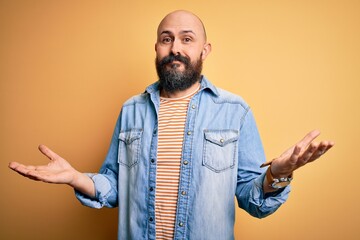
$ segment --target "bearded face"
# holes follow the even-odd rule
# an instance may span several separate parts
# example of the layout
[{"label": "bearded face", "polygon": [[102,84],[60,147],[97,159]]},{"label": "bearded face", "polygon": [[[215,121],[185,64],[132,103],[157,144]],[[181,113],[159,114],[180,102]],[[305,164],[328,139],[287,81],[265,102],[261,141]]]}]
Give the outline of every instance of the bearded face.
[{"label": "bearded face", "polygon": [[[184,56],[179,55],[175,55],[171,53],[167,56],[160,60],[156,57],[156,68],[160,83],[160,88],[164,90],[169,93],[173,93],[177,91],[181,91],[187,89],[200,80],[201,73],[202,69],[202,59],[201,57],[193,63],[191,63],[190,59]],[[184,64],[184,68],[180,71],[180,63]]]}]

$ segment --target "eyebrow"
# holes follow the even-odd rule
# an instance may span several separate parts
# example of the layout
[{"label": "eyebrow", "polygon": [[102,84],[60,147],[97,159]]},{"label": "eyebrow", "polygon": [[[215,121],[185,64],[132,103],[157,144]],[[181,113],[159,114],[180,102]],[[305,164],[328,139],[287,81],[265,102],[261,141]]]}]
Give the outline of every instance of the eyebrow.
[{"label": "eyebrow", "polygon": [[[180,31],[180,34],[184,34],[191,33],[195,35],[196,36],[195,32],[194,32],[191,30],[184,30]],[[170,34],[174,34],[172,32],[168,30],[165,30],[161,32],[160,35],[167,34],[172,35]]]}]

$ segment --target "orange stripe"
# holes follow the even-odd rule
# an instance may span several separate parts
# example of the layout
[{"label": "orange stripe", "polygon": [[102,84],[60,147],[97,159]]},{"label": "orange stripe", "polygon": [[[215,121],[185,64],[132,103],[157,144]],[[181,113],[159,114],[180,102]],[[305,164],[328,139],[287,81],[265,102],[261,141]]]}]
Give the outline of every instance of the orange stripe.
[{"label": "orange stripe", "polygon": [[161,98],[159,114],[158,139],[158,152],[156,186],[156,199],[155,203],[156,219],[156,239],[173,239],[174,233],[176,215],[180,170],[180,165],[185,124],[187,113],[188,105],[192,96],[185,97],[187,98],[174,100]]}]

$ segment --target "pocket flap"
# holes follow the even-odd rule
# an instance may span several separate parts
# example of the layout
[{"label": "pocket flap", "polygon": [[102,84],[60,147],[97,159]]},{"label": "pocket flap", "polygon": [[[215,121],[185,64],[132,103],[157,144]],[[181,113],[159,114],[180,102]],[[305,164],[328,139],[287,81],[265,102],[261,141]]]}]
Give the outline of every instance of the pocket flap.
[{"label": "pocket flap", "polygon": [[239,136],[239,131],[237,130],[205,130],[204,132],[206,140],[211,142],[220,146],[224,146],[229,143],[237,140]]},{"label": "pocket flap", "polygon": [[120,132],[119,136],[119,140],[124,141],[126,145],[130,144],[137,139],[141,138],[142,132],[142,130],[138,129],[134,130],[132,130],[121,132]]}]

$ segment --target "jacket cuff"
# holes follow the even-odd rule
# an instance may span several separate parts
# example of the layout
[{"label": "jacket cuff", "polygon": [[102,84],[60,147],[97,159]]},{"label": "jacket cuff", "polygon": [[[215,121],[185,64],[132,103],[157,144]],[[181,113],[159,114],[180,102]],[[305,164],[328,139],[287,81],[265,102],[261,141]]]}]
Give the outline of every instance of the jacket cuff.
[{"label": "jacket cuff", "polygon": [[111,190],[111,186],[107,178],[100,174],[88,173],[84,173],[94,182],[95,190],[95,197],[93,198],[86,195],[76,190],[75,191],[75,195],[78,200],[84,205],[93,208],[101,208],[105,205],[106,197],[110,192]]},{"label": "jacket cuff", "polygon": [[270,214],[276,211],[287,199],[291,190],[291,189],[290,185],[286,186],[286,187],[274,192],[264,194],[263,188],[263,184],[266,173],[267,172],[264,172],[254,181],[253,188],[250,195],[250,202],[258,207],[260,211],[265,213]]}]

